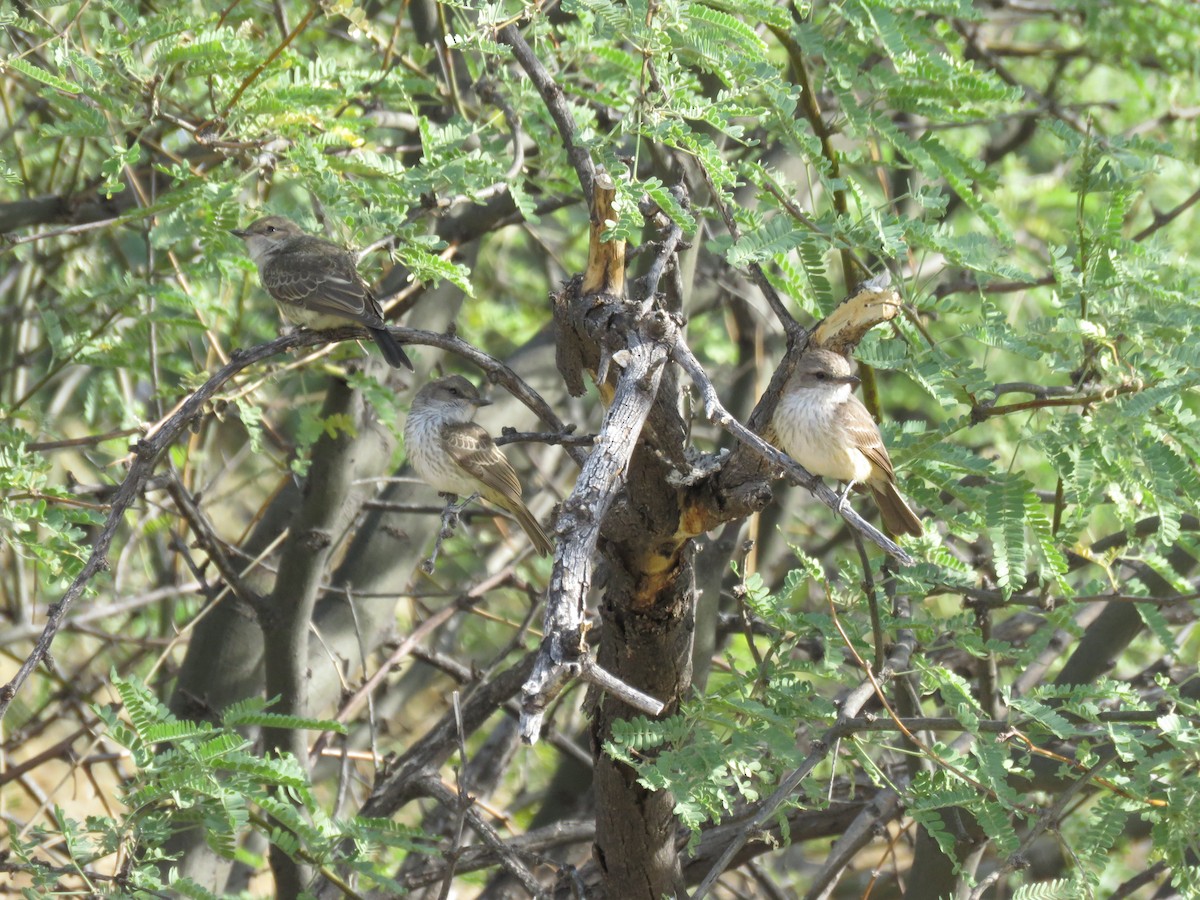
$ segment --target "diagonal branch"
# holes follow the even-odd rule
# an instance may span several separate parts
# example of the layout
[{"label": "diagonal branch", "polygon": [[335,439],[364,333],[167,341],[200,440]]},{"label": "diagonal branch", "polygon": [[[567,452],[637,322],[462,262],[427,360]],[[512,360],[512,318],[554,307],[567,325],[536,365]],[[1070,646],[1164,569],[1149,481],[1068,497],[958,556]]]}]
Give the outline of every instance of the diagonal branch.
[{"label": "diagonal branch", "polygon": [[558,130],[569,160],[576,171],[584,197],[588,198],[589,204],[594,196],[595,167],[587,149],[576,142],[577,129],[573,115],[564,98],[563,92],[533,52],[515,24],[508,24],[496,33],[497,40],[511,47],[515,58],[534,84]]}]

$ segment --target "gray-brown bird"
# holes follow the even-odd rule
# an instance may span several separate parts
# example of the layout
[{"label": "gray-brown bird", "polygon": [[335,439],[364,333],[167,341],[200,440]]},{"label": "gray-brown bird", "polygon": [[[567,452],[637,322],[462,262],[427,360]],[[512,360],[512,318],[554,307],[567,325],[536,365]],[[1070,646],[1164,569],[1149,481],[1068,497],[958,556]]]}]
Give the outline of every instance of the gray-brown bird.
[{"label": "gray-brown bird", "polygon": [[353,254],[335,243],[305,233],[294,222],[279,216],[267,216],[231,233],[245,241],[249,255],[257,265],[262,286],[274,299],[287,321],[315,330],[327,330],[355,323],[367,327],[390,366],[413,368],[410,360],[394,337],[387,331],[379,302],[358,272]]},{"label": "gray-brown bird", "polygon": [[472,421],[477,408],[490,404],[467,378],[453,374],[428,383],[414,397],[404,430],[405,447],[411,464],[422,479],[440,492],[468,497],[476,494],[512,514],[530,538],[540,556],[553,552],[553,545],[522,499],[522,487],[516,472],[485,429]]},{"label": "gray-brown bird", "polygon": [[878,427],[866,408],[852,391],[861,380],[853,374],[849,360],[844,355],[814,347],[803,354],[789,380],[785,385],[772,422],[780,447],[799,464],[815,475],[848,483],[840,498],[843,504],[850,489],[857,485],[865,485],[879,508],[883,522],[891,533],[919,536],[923,533],[922,524],[898,492],[893,467]]}]

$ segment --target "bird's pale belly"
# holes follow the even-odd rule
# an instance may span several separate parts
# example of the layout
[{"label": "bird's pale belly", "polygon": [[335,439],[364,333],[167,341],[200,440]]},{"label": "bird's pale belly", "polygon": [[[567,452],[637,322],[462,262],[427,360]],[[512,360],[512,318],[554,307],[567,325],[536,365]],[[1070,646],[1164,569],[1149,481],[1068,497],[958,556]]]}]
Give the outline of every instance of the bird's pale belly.
[{"label": "bird's pale belly", "polygon": [[324,313],[314,311],[297,304],[287,303],[278,303],[279,308],[285,320],[292,324],[301,326],[314,330],[326,330],[343,327],[355,323],[351,318],[334,316]]},{"label": "bird's pale belly", "polygon": [[836,432],[833,427],[835,407],[798,402],[792,397],[785,397],[781,402],[773,421],[781,447],[797,462],[814,475],[846,482],[864,482],[871,476],[872,464],[860,451],[852,446],[845,435]]},{"label": "bird's pale belly", "polygon": [[411,426],[405,428],[405,448],[413,467],[424,481],[440,492],[468,496],[478,491],[478,485],[463,474],[461,469],[440,445],[440,440],[435,433],[425,433],[425,424],[418,416],[415,422],[410,415]]}]

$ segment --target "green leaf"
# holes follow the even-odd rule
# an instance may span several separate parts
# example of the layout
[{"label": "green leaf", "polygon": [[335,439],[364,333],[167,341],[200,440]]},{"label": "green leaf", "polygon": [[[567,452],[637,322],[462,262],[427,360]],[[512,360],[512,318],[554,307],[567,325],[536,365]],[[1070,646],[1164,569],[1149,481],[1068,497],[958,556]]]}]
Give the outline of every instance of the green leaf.
[{"label": "green leaf", "polygon": [[19,72],[40,83],[64,92],[72,94],[83,94],[83,88],[71,81],[51,73],[19,57],[14,57],[3,61],[3,67]]}]

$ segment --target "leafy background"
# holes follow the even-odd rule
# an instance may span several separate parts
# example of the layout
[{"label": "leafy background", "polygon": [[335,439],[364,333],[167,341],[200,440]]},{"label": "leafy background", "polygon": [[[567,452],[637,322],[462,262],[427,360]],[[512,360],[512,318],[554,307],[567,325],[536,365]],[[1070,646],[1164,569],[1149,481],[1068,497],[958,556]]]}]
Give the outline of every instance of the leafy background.
[{"label": "leafy background", "polygon": [[[587,204],[542,97],[496,35],[514,21],[569,101],[581,145],[617,179],[620,217],[609,231],[636,244],[653,238],[638,205],[648,195],[682,226],[688,338],[731,409],[745,416],[782,352],[782,331],[747,274],[758,265],[805,324],[827,314],[861,277],[890,269],[906,310],[858,346],[867,404],[879,413],[905,492],[928,524],[917,566],[893,572],[863,561],[840,520],[793,488],[748,524],[749,553],[726,533],[697,543],[724,581],[704,594],[694,693],[668,721],[632,720],[605,745],[655,790],[670,790],[692,854],[714,823],[756,809],[839,721],[836,703],[907,632],[918,647],[875,705],[799,781],[800,808],[833,814],[839,803],[894,794],[900,802],[849,854],[850,869],[826,872],[835,825],[735,876],[803,897],[836,882],[841,897],[936,882],[976,896],[1195,896],[1197,867],[1197,397],[1195,222],[1200,9],[1189,3],[974,3],[566,2],[539,9],[511,3],[144,5],[97,1],[3,5],[0,367],[0,575],[6,672],[28,656],[47,613],[85,561],[135,441],[240,348],[270,340],[279,325],[231,228],[268,209],[367,253],[361,269],[397,298],[393,314],[415,328],[445,329],[514,364],[582,434],[599,429],[596,396],[572,399],[533,349],[550,344],[548,292],[586,265]],[[262,752],[227,733],[206,752],[189,729],[158,731],[171,717],[204,718],[179,703],[191,646],[220,584],[166,486],[196,494],[222,543],[264,563],[246,577],[272,582],[273,549],[250,540],[278,497],[298,488],[325,438],[360,437],[366,421],[322,405],[332,381],[368,353],[349,343],[275,357],[233,378],[159,464],[159,475],[121,526],[110,560],[4,718],[4,806],[19,883],[43,888],[86,871],[99,892],[160,888],[177,876],[155,863],[181,788],[221,854],[240,854],[247,892],[269,891],[258,834],[311,864],[398,886],[446,835],[413,805],[395,826],[367,820],[361,807],[382,754],[411,746],[447,708],[455,664],[491,671],[538,644],[529,628],[551,564],[519,556],[519,531],[476,515],[447,544],[434,575],[389,574],[388,643],[339,668],[351,692],[421,620],[499,572],[471,614],[457,614],[351,725],[356,779],[316,766],[309,777],[278,758],[224,798],[202,791],[206,772]],[[554,777],[568,768],[560,751],[521,750],[486,789],[508,834],[587,812],[556,801]],[[350,377],[384,436],[371,494],[404,458],[396,435],[414,385],[370,367]],[[577,469],[558,450],[516,449],[541,518],[569,491]],[[424,490],[403,484],[386,501],[408,503],[414,555],[427,549],[439,509]],[[142,744],[196,750],[178,784],[161,784]],[[706,453],[730,444],[691,404],[693,444]],[[555,714],[558,734],[576,735],[586,717],[576,690]],[[294,790],[308,825],[266,787]],[[332,696],[310,725],[321,732],[339,706]],[[691,199],[683,210],[666,189],[682,181]],[[422,374],[443,359],[414,347]],[[241,809],[288,818],[281,831]],[[483,876],[459,876],[461,890],[483,891]],[[471,736],[468,757],[479,753],[494,730]],[[771,815],[788,837],[790,802]],[[227,725],[292,727],[298,718]],[[519,424],[510,405],[489,426]]]}]

